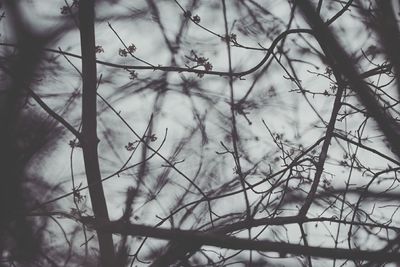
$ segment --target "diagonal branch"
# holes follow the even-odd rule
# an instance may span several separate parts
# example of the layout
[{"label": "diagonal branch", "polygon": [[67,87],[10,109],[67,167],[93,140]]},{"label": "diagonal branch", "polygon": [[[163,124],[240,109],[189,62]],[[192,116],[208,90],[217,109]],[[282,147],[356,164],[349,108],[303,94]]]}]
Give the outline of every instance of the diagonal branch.
[{"label": "diagonal branch", "polygon": [[335,66],[338,70],[339,74],[345,77],[350,88],[356,92],[360,101],[366,108],[375,120],[381,130],[384,134],[397,157],[400,157],[400,131],[398,123],[387,113],[382,108],[379,102],[375,98],[374,94],[361,78],[352,61],[348,54],[346,53],[328,27],[323,22],[309,1],[305,0],[298,0],[298,3],[304,15],[314,32],[314,35],[318,42],[326,45],[331,55],[335,60]]},{"label": "diagonal branch", "polygon": [[398,92],[400,95],[400,56],[398,51],[400,44],[400,34],[397,20],[395,14],[395,8],[393,5],[392,1],[376,1],[378,8],[377,20],[377,24],[376,31],[380,35],[385,51],[393,65],[396,73],[397,85]]},{"label": "diagonal branch", "polygon": [[29,89],[28,88],[28,93],[48,114],[60,123],[66,128],[79,140],[80,140],[81,136],[80,132],[77,130],[69,123],[62,117],[59,115],[53,110],[41,99],[39,95],[36,94],[33,90]]}]

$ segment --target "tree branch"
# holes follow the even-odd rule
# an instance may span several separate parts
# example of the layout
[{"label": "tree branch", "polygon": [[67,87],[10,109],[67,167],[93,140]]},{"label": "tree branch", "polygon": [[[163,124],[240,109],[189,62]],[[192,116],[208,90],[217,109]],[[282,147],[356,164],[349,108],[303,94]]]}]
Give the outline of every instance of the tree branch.
[{"label": "tree branch", "polygon": [[304,246],[279,242],[265,241],[267,240],[258,241],[216,234],[212,234],[195,231],[171,229],[167,229],[155,228],[151,226],[138,225],[116,221],[103,224],[99,224],[94,222],[87,222],[96,229],[100,229],[105,232],[117,234],[123,234],[135,236],[144,236],[167,240],[173,240],[182,244],[194,244],[205,245],[236,250],[254,250],[268,252],[276,252],[282,255],[290,254],[301,255],[307,255],[315,257],[332,258],[354,260],[364,260],[374,262],[395,262],[400,260],[400,253],[389,252],[357,250],[325,248],[310,246]]},{"label": "tree branch", "polygon": [[[97,132],[97,110],[96,108],[97,98],[96,94],[97,80],[95,50],[95,42],[94,21],[95,17],[94,10],[94,0],[80,1],[79,8],[80,29],[82,58],[82,74],[83,84],[82,107],[82,146],[86,173],[89,186],[89,191],[95,219],[100,223],[107,223],[109,220],[104,191],[102,186],[97,147],[98,143]],[[101,265],[104,267],[112,267],[114,262],[114,247],[111,233],[97,232],[99,243]]]},{"label": "tree branch", "polygon": [[318,42],[326,44],[327,47],[331,55],[334,59],[335,68],[345,77],[349,86],[356,92],[361,103],[364,105],[375,120],[384,134],[397,156],[400,157],[400,131],[398,123],[387,113],[384,111],[371,90],[360,77],[351,59],[338,42],[330,30],[314,10],[314,8],[309,1],[303,0],[298,0],[298,4],[311,27],[314,31],[314,35]]}]

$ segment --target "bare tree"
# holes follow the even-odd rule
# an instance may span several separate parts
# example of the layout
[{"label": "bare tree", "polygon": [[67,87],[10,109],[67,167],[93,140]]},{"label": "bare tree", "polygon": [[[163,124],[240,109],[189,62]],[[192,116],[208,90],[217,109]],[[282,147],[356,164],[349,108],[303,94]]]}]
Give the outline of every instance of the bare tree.
[{"label": "bare tree", "polygon": [[399,82],[399,4],[394,1],[221,0],[217,1],[146,0],[140,1],[10,1],[1,4],[1,69],[0,122],[2,126],[0,140],[1,192],[1,266],[368,266],[382,266],[400,263],[399,174],[400,169]]}]

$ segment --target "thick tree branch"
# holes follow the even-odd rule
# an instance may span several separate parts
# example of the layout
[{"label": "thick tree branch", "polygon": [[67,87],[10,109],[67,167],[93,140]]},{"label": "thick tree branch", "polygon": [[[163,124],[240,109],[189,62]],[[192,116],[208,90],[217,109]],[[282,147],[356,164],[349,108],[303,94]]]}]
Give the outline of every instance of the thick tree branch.
[{"label": "thick tree branch", "polygon": [[318,42],[326,44],[332,57],[335,59],[334,66],[346,80],[351,89],[356,92],[361,103],[364,105],[375,120],[384,134],[397,156],[400,157],[400,130],[397,122],[387,113],[383,110],[380,104],[376,99],[373,93],[361,78],[356,69],[353,62],[338,42],[330,30],[316,13],[314,7],[306,0],[298,0],[298,4],[307,20],[314,31],[314,35]]},{"label": "thick tree branch", "polygon": [[400,34],[397,20],[395,14],[395,8],[392,4],[392,1],[376,1],[378,7],[377,22],[376,30],[380,36],[384,47],[385,51],[393,65],[396,73],[397,85],[399,96],[400,94],[400,55],[398,51],[400,44]]},{"label": "thick tree branch", "polygon": [[[96,94],[97,80],[95,50],[95,42],[94,21],[95,17],[94,10],[94,0],[80,1],[79,8],[80,29],[82,56],[82,75],[83,83],[82,106],[82,138],[81,138],[85,167],[86,174],[89,186],[89,191],[95,219],[100,223],[105,223],[109,221],[107,206],[101,181],[101,177],[97,149],[98,141],[96,129],[97,129],[97,108],[96,110],[97,96]],[[97,232],[99,243],[101,263],[102,267],[112,267],[114,262],[114,247],[111,233]]]},{"label": "thick tree branch", "polygon": [[[95,223],[91,225],[95,228],[109,233],[130,235],[135,236],[144,236],[167,240],[173,240],[187,245],[192,244],[206,245],[237,250],[254,250],[268,252],[276,252],[282,255],[290,254],[299,255],[307,255],[315,257],[331,258],[355,260],[362,260],[376,262],[395,262],[400,260],[400,253],[389,252],[357,250],[325,248],[318,247],[297,245],[280,242],[264,241],[258,241],[215,234],[184,230],[155,228],[151,226],[139,225],[132,224],[116,221],[100,225]],[[92,224],[89,220],[87,223]]]}]

